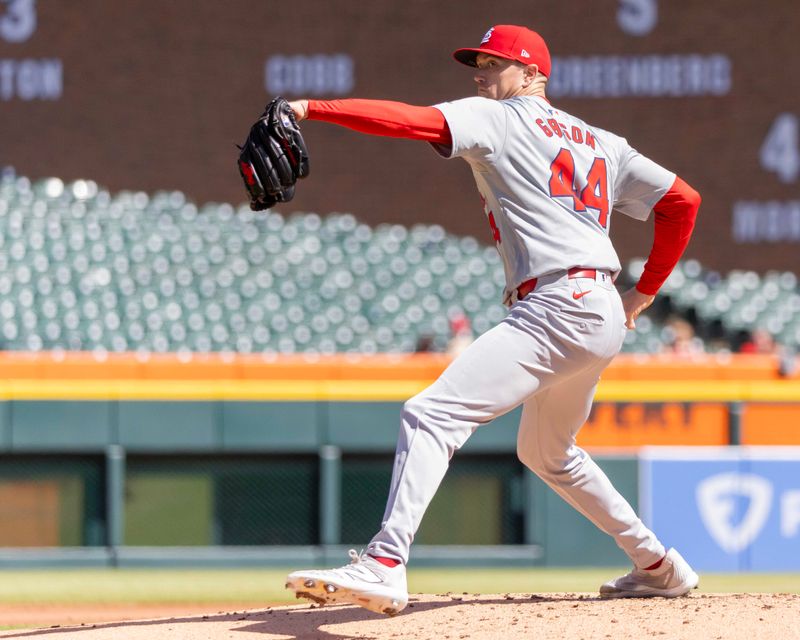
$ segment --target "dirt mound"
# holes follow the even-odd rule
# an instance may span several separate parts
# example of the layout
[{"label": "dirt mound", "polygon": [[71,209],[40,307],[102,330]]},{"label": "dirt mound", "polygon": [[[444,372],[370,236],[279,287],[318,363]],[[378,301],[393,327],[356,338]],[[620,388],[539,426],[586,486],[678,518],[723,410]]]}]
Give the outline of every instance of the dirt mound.
[{"label": "dirt mound", "polygon": [[284,606],[248,611],[90,624],[79,626],[21,630],[0,632],[2,638],[35,638],[85,640],[210,640],[253,637],[262,640],[342,640],[347,638],[380,639],[390,638],[424,640],[502,640],[520,638],[548,640],[611,638],[615,640],[663,637],[669,640],[750,640],[765,639],[800,640],[800,594],[696,594],[680,599],[600,600],[591,594],[508,594],[492,595],[454,594],[413,596],[406,610],[392,619],[352,606]]}]

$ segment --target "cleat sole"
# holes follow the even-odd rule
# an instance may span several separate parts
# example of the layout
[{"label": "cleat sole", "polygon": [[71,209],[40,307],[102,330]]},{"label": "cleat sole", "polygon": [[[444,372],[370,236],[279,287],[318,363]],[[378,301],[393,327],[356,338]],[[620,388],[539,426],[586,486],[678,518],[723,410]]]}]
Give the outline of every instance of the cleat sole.
[{"label": "cleat sole", "polygon": [[326,604],[327,600],[324,598],[308,592],[304,592],[299,591],[294,594],[297,599],[304,598],[309,600],[321,606]]}]

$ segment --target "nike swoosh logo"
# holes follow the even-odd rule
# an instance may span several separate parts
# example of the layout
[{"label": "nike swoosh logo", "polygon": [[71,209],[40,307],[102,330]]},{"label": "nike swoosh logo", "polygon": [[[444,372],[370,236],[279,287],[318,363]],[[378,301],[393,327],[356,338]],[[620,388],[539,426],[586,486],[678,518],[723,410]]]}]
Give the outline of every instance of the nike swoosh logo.
[{"label": "nike swoosh logo", "polygon": [[574,292],[572,293],[572,297],[576,300],[580,299],[584,296],[590,293],[591,293],[592,289],[588,291],[582,292]]}]

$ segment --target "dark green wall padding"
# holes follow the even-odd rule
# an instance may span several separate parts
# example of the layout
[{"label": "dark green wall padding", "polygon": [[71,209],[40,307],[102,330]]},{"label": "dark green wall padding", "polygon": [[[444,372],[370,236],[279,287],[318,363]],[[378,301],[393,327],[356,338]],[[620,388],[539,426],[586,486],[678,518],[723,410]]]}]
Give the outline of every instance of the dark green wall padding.
[{"label": "dark green wall padding", "polygon": [[[122,544],[129,547],[312,546],[321,544],[324,514],[334,513],[336,543],[363,548],[380,526],[389,486],[401,402],[321,402],[17,401],[0,402],[0,486],[14,487],[23,482],[51,482],[58,486],[59,508],[57,518],[60,546],[100,547],[108,543],[107,513],[121,512]],[[415,543],[422,545],[539,545],[543,554],[529,563],[554,566],[623,564],[627,561],[613,541],[571,508],[518,462],[515,453],[518,410],[479,429],[451,462],[451,466],[421,525]],[[624,496],[636,507],[637,459],[601,457],[597,460]],[[108,508],[106,452],[112,444],[124,449],[124,489],[118,510]],[[326,446],[342,453],[333,463],[334,474],[321,474],[321,449]],[[335,486],[322,487],[334,477]]]}]

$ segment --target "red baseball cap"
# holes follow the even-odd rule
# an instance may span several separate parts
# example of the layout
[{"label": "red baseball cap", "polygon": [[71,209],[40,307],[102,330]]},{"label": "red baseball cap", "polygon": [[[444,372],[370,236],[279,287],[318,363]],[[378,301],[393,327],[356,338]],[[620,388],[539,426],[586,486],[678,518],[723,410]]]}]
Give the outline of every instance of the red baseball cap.
[{"label": "red baseball cap", "polygon": [[524,64],[536,64],[543,75],[549,77],[551,72],[551,60],[549,51],[545,42],[539,34],[523,26],[511,25],[495,25],[486,32],[478,48],[462,48],[455,51],[452,56],[459,62],[469,66],[476,66],[476,58],[478,53],[483,53],[507,59],[518,61]]}]

